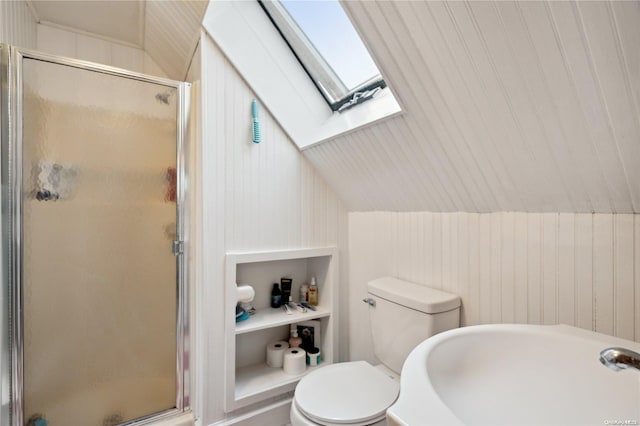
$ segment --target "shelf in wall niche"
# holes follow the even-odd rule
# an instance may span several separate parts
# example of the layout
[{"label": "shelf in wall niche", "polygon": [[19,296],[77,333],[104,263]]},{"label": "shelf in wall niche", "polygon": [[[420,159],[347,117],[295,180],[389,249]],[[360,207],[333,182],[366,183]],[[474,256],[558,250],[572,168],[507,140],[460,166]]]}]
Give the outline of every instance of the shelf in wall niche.
[{"label": "shelf in wall niche", "polygon": [[[337,360],[338,346],[338,317],[337,313],[339,282],[338,248],[334,247],[316,247],[314,248],[253,252],[227,252],[225,264],[225,384],[224,397],[225,412],[229,413],[241,409],[245,410],[270,398],[283,397],[294,389],[299,380],[307,373]],[[287,338],[289,325],[315,319],[321,321],[319,346],[323,359],[321,366],[307,368],[304,374],[294,376],[285,374],[282,369],[268,367],[265,363],[266,347],[270,342]],[[297,300],[300,285],[313,277],[317,279],[319,303],[315,311],[309,310],[305,313],[295,310],[289,315],[281,309],[270,308],[272,286],[286,276],[293,280],[292,297]],[[237,301],[237,288],[241,285],[251,285],[256,293],[252,304],[258,311],[242,322],[235,323],[235,309]]]},{"label": "shelf in wall niche", "polygon": [[226,254],[228,262],[236,264],[259,262],[284,260],[293,259],[306,259],[316,257],[329,256],[333,256],[337,255],[337,249],[334,247],[319,247],[321,248],[299,249],[294,249],[275,251],[251,252],[230,252]]},{"label": "shelf in wall niche", "polygon": [[260,395],[266,392],[274,391],[285,392],[293,390],[301,378],[313,371],[330,364],[328,363],[323,363],[313,367],[307,366],[304,373],[297,375],[286,374],[283,369],[270,367],[266,364],[261,364],[238,368],[236,372],[235,393],[235,399],[238,401]]},{"label": "shelf in wall niche", "polygon": [[309,310],[305,313],[295,311],[291,314],[286,314],[281,308],[275,309],[271,308],[259,310],[248,319],[237,323],[235,329],[236,334],[242,334],[278,326],[297,323],[303,321],[331,316],[331,310],[320,307],[316,307],[316,311]]}]

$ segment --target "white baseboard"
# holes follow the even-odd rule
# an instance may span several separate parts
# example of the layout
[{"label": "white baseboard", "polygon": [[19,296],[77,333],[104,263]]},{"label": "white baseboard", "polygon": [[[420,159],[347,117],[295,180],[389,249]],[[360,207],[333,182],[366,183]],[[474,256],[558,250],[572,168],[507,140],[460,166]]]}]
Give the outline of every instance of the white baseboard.
[{"label": "white baseboard", "polygon": [[283,426],[289,424],[290,420],[290,410],[292,398],[288,398],[261,407],[253,410],[240,412],[236,414],[231,413],[224,419],[210,425],[211,426]]}]

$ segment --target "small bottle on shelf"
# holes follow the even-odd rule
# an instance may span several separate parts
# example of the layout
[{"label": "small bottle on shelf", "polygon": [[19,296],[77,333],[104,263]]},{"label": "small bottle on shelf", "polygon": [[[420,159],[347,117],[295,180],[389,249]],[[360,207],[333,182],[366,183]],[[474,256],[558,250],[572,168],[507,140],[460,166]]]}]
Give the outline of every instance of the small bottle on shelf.
[{"label": "small bottle on shelf", "polygon": [[300,346],[302,342],[302,338],[298,336],[298,334],[297,329],[295,325],[292,325],[291,330],[290,332],[291,336],[289,340],[289,345],[291,348],[300,347]]},{"label": "small bottle on shelf", "polygon": [[302,284],[300,287],[300,303],[304,303],[308,302],[308,294],[309,286],[306,284]]},{"label": "small bottle on shelf", "polygon": [[318,304],[318,289],[315,277],[312,277],[311,280],[308,291],[308,302],[309,306],[317,306]]},{"label": "small bottle on shelf", "polygon": [[271,307],[274,308],[280,308],[282,304],[282,294],[279,287],[278,283],[274,283],[273,288],[271,294]]}]

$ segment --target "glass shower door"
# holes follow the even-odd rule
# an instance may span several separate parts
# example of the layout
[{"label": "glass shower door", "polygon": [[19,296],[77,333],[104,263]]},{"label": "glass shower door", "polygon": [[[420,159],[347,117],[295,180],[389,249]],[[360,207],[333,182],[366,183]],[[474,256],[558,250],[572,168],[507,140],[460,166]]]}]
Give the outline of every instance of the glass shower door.
[{"label": "glass shower door", "polygon": [[178,175],[177,152],[179,105],[179,88],[98,70],[24,57],[22,61],[22,144],[17,147],[22,212],[21,267],[23,424],[35,424],[43,418],[48,426],[111,426],[176,408],[180,404],[179,267],[171,245],[178,237]]}]

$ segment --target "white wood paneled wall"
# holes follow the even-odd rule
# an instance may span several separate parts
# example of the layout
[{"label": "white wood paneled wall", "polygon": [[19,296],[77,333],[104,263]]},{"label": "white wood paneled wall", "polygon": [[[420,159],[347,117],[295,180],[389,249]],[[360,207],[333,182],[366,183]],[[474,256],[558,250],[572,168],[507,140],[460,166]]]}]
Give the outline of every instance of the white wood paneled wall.
[{"label": "white wood paneled wall", "polygon": [[490,212],[494,211],[640,213],[640,24],[640,1],[343,1],[344,5],[407,113],[303,151],[342,198],[350,211],[443,211]]},{"label": "white wood paneled wall", "polygon": [[0,1],[0,42],[34,50],[36,46],[37,35],[36,34],[36,22],[26,2],[22,1]]},{"label": "white wood paneled wall", "polygon": [[159,77],[168,77],[165,73],[144,50],[108,41],[83,34],[52,27],[47,25],[37,24],[37,50],[45,53],[94,62]]},{"label": "white wood paneled wall", "polygon": [[368,314],[365,304],[360,301],[365,296],[367,281],[380,276],[388,275],[458,294],[462,298],[461,325],[494,323],[567,324],[640,342],[640,215],[633,214],[441,213],[410,213],[370,212],[366,213],[349,213],[349,312],[350,358],[373,360]]},{"label": "white wood paneled wall", "polygon": [[[197,156],[200,178],[195,183],[202,207],[202,222],[194,225],[200,231],[202,264],[198,306],[201,329],[198,351],[204,360],[198,375],[202,383],[201,415],[203,424],[210,424],[225,417],[223,403],[224,381],[223,348],[224,334],[224,257],[226,252],[272,250],[326,246],[338,246],[340,250],[341,281],[345,284],[347,273],[344,258],[347,246],[347,212],[335,194],[302,155],[266,109],[260,104],[260,118],[263,140],[259,145],[251,143],[251,101],[256,97],[208,35],[202,35],[200,47],[202,52],[201,91],[202,141]],[[340,335],[341,359],[346,357],[346,332]],[[338,291],[345,297],[347,289],[343,284]]]}]

